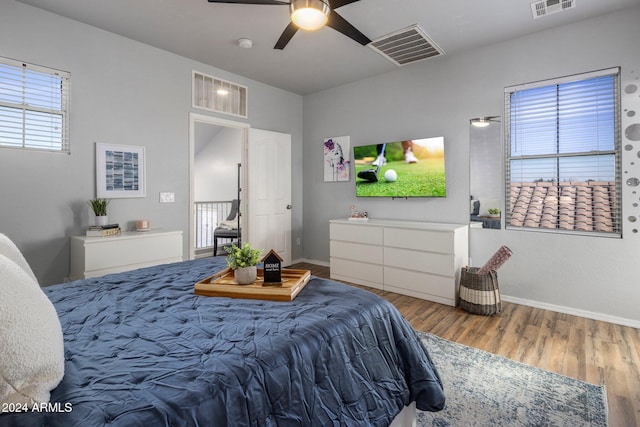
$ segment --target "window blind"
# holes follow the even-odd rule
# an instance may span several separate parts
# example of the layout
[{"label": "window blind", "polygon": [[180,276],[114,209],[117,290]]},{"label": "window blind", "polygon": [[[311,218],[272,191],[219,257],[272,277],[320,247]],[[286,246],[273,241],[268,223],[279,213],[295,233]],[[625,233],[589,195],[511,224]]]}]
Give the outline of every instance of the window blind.
[{"label": "window blind", "polygon": [[0,147],[56,151],[70,153],[68,115],[70,73],[64,72],[0,57]]},{"label": "window blind", "polygon": [[508,228],[520,228],[617,236],[621,236],[621,179],[620,166],[619,69],[615,68],[576,76],[507,88],[505,92],[506,178],[506,223]]}]

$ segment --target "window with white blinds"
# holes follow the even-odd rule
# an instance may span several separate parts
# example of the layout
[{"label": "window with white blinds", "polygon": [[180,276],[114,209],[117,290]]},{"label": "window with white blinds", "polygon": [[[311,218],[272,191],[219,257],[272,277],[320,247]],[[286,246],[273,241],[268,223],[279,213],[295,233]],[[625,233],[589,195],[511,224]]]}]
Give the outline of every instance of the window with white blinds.
[{"label": "window with white blinds", "polygon": [[246,118],[248,117],[247,110],[247,87],[243,86],[207,75],[199,72],[193,71],[192,89],[192,104],[194,108],[199,108]]},{"label": "window with white blinds", "polygon": [[620,157],[619,68],[615,68],[548,81],[505,88],[506,182],[506,227],[573,233],[584,233],[621,237],[621,182]]},{"label": "window with white blinds", "polygon": [[70,153],[69,138],[69,93],[70,73],[0,57],[0,147],[54,151],[66,153]]}]

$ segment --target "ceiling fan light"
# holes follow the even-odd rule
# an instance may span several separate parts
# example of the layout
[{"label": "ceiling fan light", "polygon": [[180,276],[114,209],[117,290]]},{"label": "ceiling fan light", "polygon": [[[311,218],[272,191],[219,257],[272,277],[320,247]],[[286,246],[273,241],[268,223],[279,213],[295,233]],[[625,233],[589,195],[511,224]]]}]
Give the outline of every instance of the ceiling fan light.
[{"label": "ceiling fan light", "polygon": [[310,31],[319,29],[326,25],[330,12],[330,7],[324,0],[293,0],[290,4],[291,18],[292,22],[301,29]]},{"label": "ceiling fan light", "polygon": [[489,121],[482,118],[471,119],[471,123],[473,126],[481,128],[486,127],[490,125],[490,123]]},{"label": "ceiling fan light", "polygon": [[492,122],[499,122],[499,120],[494,120],[500,117],[498,116],[486,116],[488,117],[483,117],[470,119],[470,123],[475,127],[482,128],[489,126]]}]

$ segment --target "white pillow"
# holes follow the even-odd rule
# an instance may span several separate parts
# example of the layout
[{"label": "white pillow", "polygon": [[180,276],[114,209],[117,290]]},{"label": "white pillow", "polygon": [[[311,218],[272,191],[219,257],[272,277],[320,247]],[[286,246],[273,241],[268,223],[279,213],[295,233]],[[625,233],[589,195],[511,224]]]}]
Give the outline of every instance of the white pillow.
[{"label": "white pillow", "polygon": [[0,256],[0,404],[15,403],[31,405],[42,402],[49,402],[51,392],[60,382],[64,375],[64,352],[62,331],[57,313],[53,305],[38,285],[23,268],[4,255]]},{"label": "white pillow", "polygon": [[7,257],[19,266],[37,283],[37,280],[32,270],[24,257],[14,242],[5,235],[0,232],[0,255],[3,255]]},{"label": "white pillow", "polygon": [[232,221],[228,220],[225,220],[220,222],[219,227],[230,230],[236,230],[238,227],[238,223],[236,220]]}]

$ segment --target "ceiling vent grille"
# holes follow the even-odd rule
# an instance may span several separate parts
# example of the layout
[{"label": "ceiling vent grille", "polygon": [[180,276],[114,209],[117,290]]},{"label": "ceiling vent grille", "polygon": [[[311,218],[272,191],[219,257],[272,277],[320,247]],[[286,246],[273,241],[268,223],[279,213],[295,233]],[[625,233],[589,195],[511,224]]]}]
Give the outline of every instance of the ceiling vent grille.
[{"label": "ceiling vent grille", "polygon": [[533,14],[533,18],[535,19],[551,14],[575,7],[576,0],[543,0],[539,1],[531,2],[531,9]]},{"label": "ceiling vent grille", "polygon": [[192,105],[193,107],[232,115],[247,118],[247,104],[248,88],[244,86],[228,81],[220,79],[195,71],[192,72]]},{"label": "ceiling vent grille", "polygon": [[371,42],[368,46],[376,51],[397,65],[401,66],[427,59],[443,55],[446,53],[432,41],[419,26],[414,25],[389,34]]}]

